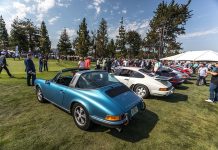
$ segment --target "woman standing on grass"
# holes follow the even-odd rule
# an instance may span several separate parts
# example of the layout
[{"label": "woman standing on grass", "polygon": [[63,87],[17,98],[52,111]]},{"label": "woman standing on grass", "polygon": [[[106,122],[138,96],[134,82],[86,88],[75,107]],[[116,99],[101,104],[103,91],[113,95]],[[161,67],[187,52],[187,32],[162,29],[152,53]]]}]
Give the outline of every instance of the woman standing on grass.
[{"label": "woman standing on grass", "polygon": [[81,57],[79,62],[78,63],[78,68],[81,68],[79,69],[84,68],[85,68],[85,65],[84,58]]}]

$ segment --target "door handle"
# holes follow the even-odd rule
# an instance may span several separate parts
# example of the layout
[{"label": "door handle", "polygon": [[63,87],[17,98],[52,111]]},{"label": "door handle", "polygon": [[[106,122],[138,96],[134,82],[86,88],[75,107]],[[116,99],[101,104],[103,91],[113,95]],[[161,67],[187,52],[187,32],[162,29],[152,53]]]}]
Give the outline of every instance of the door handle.
[{"label": "door handle", "polygon": [[130,79],[125,78],[127,79],[123,79],[126,80],[128,81]]},{"label": "door handle", "polygon": [[60,90],[60,93],[64,93],[64,91],[62,90]]}]

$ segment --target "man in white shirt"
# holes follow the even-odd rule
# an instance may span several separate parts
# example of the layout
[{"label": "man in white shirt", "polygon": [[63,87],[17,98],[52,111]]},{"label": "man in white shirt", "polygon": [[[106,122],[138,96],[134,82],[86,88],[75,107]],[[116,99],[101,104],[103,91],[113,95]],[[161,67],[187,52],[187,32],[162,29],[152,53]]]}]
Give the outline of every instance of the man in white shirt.
[{"label": "man in white shirt", "polygon": [[206,80],[208,68],[204,66],[206,65],[205,64],[201,64],[199,69],[198,72],[199,75],[197,80],[196,85],[199,85],[200,80],[203,80],[205,86],[206,84]]},{"label": "man in white shirt", "polygon": [[162,64],[159,59],[158,59],[155,64],[154,67],[154,72],[156,72],[162,68]]}]

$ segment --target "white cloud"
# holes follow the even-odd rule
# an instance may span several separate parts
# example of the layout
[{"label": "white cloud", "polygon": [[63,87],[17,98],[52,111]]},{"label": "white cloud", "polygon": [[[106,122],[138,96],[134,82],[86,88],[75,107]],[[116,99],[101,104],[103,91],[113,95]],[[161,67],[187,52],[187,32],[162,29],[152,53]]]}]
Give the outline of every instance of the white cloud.
[{"label": "white cloud", "polygon": [[78,18],[77,19],[73,19],[73,22],[78,22],[82,19]]},{"label": "white cloud", "polygon": [[18,2],[13,2],[13,7],[15,11],[16,9],[16,12],[12,18],[18,17],[17,16],[21,19],[25,18],[27,15],[27,13],[29,13],[31,9],[31,8],[26,6],[25,4]]},{"label": "white cloud", "polygon": [[125,14],[127,13],[127,10],[122,10],[122,13]]},{"label": "white cloud", "polygon": [[145,19],[140,21],[127,22],[126,29],[127,31],[134,30],[140,33],[142,37],[146,37],[145,36],[149,28],[149,20]]},{"label": "white cloud", "polygon": [[[72,41],[76,36],[77,34],[77,31],[74,29],[66,28],[67,33],[69,36]],[[62,29],[57,32],[58,36],[58,39],[59,37],[63,31],[64,29],[65,28]]]},{"label": "white cloud", "polygon": [[184,38],[187,39],[195,37],[201,37],[213,34],[218,34],[218,27],[217,27],[203,31],[194,32],[185,34],[186,35],[181,35],[180,38]]},{"label": "white cloud", "polygon": [[11,28],[11,25],[13,21],[16,17],[19,17],[19,19],[22,19],[28,16],[26,15],[31,12],[32,8],[22,3],[18,2],[14,1],[16,2],[12,2],[7,5],[4,5],[0,6],[0,14],[3,14],[3,18],[4,16],[4,15],[8,17],[4,18],[6,23],[6,27],[8,31],[9,32]]},{"label": "white cloud", "polygon": [[66,7],[66,8],[70,6],[70,2],[73,0],[57,0],[56,5],[62,7]]},{"label": "white cloud", "polygon": [[55,0],[34,0],[35,2],[36,12],[37,10],[36,15],[36,19],[39,23],[40,22],[44,19],[44,17],[50,9],[52,9],[55,5]]},{"label": "white cloud", "polygon": [[37,4],[37,11],[40,12],[47,12],[47,11],[55,6],[55,0],[36,0]]},{"label": "white cloud", "polygon": [[106,1],[104,0],[93,0],[92,4],[88,5],[88,8],[91,9],[95,9],[96,11],[97,16],[99,14],[101,10],[101,6],[100,5]]},{"label": "white cloud", "polygon": [[55,21],[56,22],[60,17],[58,16],[54,16],[56,17],[53,17],[50,19],[48,21],[50,25],[53,25]]}]

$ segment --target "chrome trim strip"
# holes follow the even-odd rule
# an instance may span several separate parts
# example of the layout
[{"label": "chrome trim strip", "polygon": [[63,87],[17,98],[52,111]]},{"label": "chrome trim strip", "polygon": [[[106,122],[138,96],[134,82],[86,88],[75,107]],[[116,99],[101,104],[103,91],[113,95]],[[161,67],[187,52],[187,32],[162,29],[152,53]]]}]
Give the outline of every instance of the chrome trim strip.
[{"label": "chrome trim strip", "polygon": [[58,107],[70,113],[70,110],[67,109],[61,106],[60,106],[52,101],[44,97],[46,100]]}]

